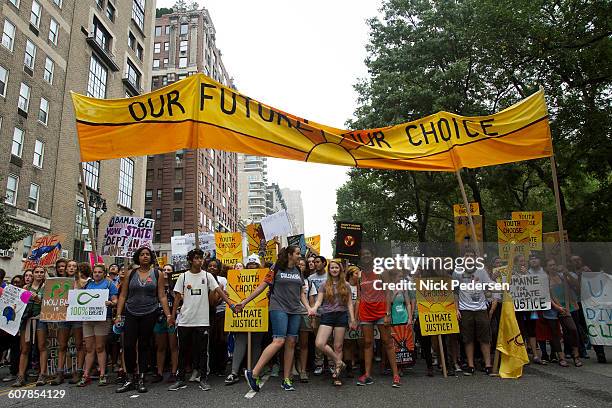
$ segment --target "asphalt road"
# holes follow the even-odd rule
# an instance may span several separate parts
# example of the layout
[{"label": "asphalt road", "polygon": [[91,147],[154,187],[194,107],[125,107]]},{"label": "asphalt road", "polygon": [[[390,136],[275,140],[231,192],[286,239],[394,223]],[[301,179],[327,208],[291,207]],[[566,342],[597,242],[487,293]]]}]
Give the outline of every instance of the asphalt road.
[{"label": "asphalt road", "polygon": [[[402,378],[402,388],[396,389],[391,387],[391,376],[375,376],[375,384],[363,387],[354,386],[354,380],[346,379],[344,387],[334,388],[328,377],[312,377],[308,384],[296,383],[296,392],[285,392],[280,387],[280,378],[269,378],[260,392],[249,399],[249,389],[244,381],[232,386],[224,386],[222,378],[211,378],[212,391],[200,391],[195,384],[190,384],[188,388],[177,392],[168,392],[166,383],[151,385],[147,394],[130,393],[114,394],[114,385],[103,388],[93,384],[85,388],[66,385],[59,387],[35,387],[32,383],[21,390],[65,390],[65,397],[59,399],[37,398],[9,398],[9,391],[14,390],[4,383],[0,388],[0,407],[51,407],[55,406],[96,408],[123,407],[193,407],[206,405],[210,407],[263,407],[268,408],[286,406],[293,408],[346,407],[397,408],[408,406],[429,407],[505,407],[554,407],[563,408],[612,406],[612,364],[597,364],[593,355],[582,368],[562,368],[557,365],[525,367],[523,378],[516,380],[506,380],[485,376],[482,372],[470,377],[463,376],[444,378],[440,372],[433,378],[426,377],[424,363],[419,359],[416,367]],[[608,348],[608,358],[612,357],[612,350]],[[0,374],[6,374],[4,368]]]}]

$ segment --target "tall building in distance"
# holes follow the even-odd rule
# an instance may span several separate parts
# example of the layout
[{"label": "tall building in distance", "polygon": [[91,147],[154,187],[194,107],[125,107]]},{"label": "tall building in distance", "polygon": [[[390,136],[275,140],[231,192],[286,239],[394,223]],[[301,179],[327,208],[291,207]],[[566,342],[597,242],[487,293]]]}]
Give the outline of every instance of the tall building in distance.
[{"label": "tall building in distance", "polygon": [[[121,98],[149,91],[152,60],[150,41],[154,25],[154,2],[142,0],[120,1],[114,0],[7,0],[1,2],[0,89],[0,188],[5,197],[4,205],[13,221],[34,230],[34,235],[14,244],[12,250],[1,254],[0,265],[12,275],[21,271],[22,260],[31,248],[33,238],[50,232],[64,234],[63,255],[80,260],[85,260],[87,225],[84,212],[89,208],[100,249],[104,228],[112,215],[142,215],[144,207],[145,158],[136,157],[83,164],[85,180],[80,179],[79,156],[75,120],[70,91],[98,98]],[[88,188],[90,199],[88,203],[84,202],[83,188]]]},{"label": "tall building in distance", "polygon": [[[237,154],[210,149],[201,149],[197,151],[187,150],[147,157],[145,204],[145,216],[156,220],[154,240],[155,248],[164,256],[171,251],[171,237],[195,232],[196,228],[200,232],[235,231],[239,229],[238,215]],[[221,55],[215,44],[215,30],[207,9],[197,10],[183,10],[163,15],[157,18],[154,25],[152,51],[152,87],[157,89],[196,73],[202,72],[227,86],[235,87],[222,62]]]},{"label": "tall building in distance", "polygon": [[258,222],[268,214],[267,207],[267,159],[264,157],[242,154],[238,154],[238,201],[239,215],[241,220],[247,223],[252,222]]},{"label": "tall building in distance", "polygon": [[268,216],[282,210],[287,211],[287,206],[280,188],[277,183],[272,183],[266,187],[266,209]]},{"label": "tall building in distance", "polygon": [[282,188],[281,191],[283,197],[286,204],[289,217],[293,230],[293,234],[300,234],[304,233],[304,215],[303,204],[300,190],[294,190],[287,188]]}]

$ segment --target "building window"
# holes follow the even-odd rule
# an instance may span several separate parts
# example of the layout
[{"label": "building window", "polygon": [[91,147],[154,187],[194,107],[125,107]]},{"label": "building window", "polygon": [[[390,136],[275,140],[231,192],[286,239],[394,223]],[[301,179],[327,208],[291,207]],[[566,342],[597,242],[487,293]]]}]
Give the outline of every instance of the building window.
[{"label": "building window", "polygon": [[98,191],[99,186],[100,164],[99,160],[92,162],[85,162],[82,164],[84,172],[85,178],[85,182],[86,186],[94,190],[94,191]]},{"label": "building window", "polygon": [[48,101],[44,98],[41,97],[39,110],[38,119],[42,124],[47,125],[48,123],[48,115],[49,105]]},{"label": "building window", "polygon": [[150,209],[145,209],[144,212],[144,218],[148,218],[151,219],[152,217],[152,210]]},{"label": "building window", "polygon": [[58,22],[51,18],[48,38],[53,44],[57,45],[59,33],[59,26]]},{"label": "building window", "polygon": [[25,112],[27,112],[29,107],[30,89],[30,87],[24,83],[21,83],[19,96],[18,103],[18,108],[19,108]]},{"label": "building window", "polygon": [[53,0],[53,1],[60,9],[62,6],[62,0]]},{"label": "building window", "polygon": [[116,11],[114,6],[109,1],[106,8],[106,15],[109,20],[113,22],[115,21],[115,13]]},{"label": "building window", "polygon": [[136,39],[132,32],[130,30],[128,37],[128,46],[133,50],[135,50],[136,44]]},{"label": "building window", "polygon": [[160,60],[158,59],[154,59],[153,62],[153,68],[155,69],[159,69],[160,67]]},{"label": "building window", "polygon": [[183,189],[181,188],[174,188],[173,198],[175,201],[179,201],[183,199]]},{"label": "building window", "polygon": [[87,96],[88,96],[102,99],[106,97],[106,85],[108,73],[106,68],[102,64],[96,57],[92,55],[90,62],[90,67]]},{"label": "building window", "polygon": [[174,222],[178,222],[183,220],[183,209],[181,208],[174,208],[173,211],[173,220]]},{"label": "building window", "polygon": [[170,26],[168,25],[166,26],[165,27],[165,34],[168,35],[169,35],[170,31]]},{"label": "building window", "polygon": [[174,229],[172,233],[172,236],[182,236],[182,230],[180,229]]},{"label": "building window", "polygon": [[145,0],[133,0],[132,14],[132,18],[135,22],[138,27],[143,31],[144,31]]},{"label": "building window", "polygon": [[127,63],[127,79],[138,89],[140,89],[141,74],[136,68],[129,60]]},{"label": "building window", "polygon": [[140,61],[144,60],[143,59],[143,47],[139,44],[137,45],[136,54]]},{"label": "building window", "polygon": [[145,191],[145,202],[150,203],[152,202],[153,198],[153,191],[149,189]]},{"label": "building window", "polygon": [[183,178],[183,168],[175,168],[175,180],[178,181],[182,180]]},{"label": "building window", "polygon": [[159,36],[158,37],[162,35],[162,26],[155,26],[155,36]]},{"label": "building window", "polygon": [[30,253],[33,242],[33,235],[29,235],[23,239],[23,244],[22,259],[24,259],[28,257]]},{"label": "building window", "polygon": [[103,9],[104,4],[104,0],[96,0],[97,7],[101,10]]},{"label": "building window", "polygon": [[54,64],[53,60],[48,57],[46,57],[44,73],[43,76],[44,80],[51,84],[53,83],[54,68]]},{"label": "building window", "polygon": [[36,213],[38,212],[39,187],[37,184],[32,183],[30,186],[30,190],[28,198],[28,211],[30,211]]},{"label": "building window", "polygon": [[32,2],[32,6],[30,18],[30,22],[34,27],[39,28],[40,21],[42,9],[42,6],[35,0]]},{"label": "building window", "polygon": [[94,35],[95,41],[106,51],[110,51],[110,45],[112,37],[106,29],[96,17],[93,21]]},{"label": "building window", "polygon": [[[179,60],[179,68],[186,68],[187,66],[187,57],[180,57]],[[179,79],[182,79],[181,76],[182,75],[179,75]]]},{"label": "building window", "polygon": [[[164,68],[165,66],[166,68],[169,64],[169,60],[168,58],[164,58],[163,61]],[[166,80],[167,82],[167,77]]]},{"label": "building window", "polygon": [[2,40],[2,44],[3,46],[11,51],[13,51],[14,40],[15,36],[15,26],[7,19],[6,18],[4,25]]},{"label": "building window", "polygon": [[161,231],[159,230],[155,230],[155,234],[154,241],[156,242],[160,242],[161,240]]},{"label": "building window", "polygon": [[10,205],[15,205],[16,203],[19,180],[19,177],[15,175],[10,174],[7,178],[7,185],[5,203],[12,204]]},{"label": "building window", "polygon": [[20,4],[20,0],[9,0],[15,7],[19,8]]},{"label": "building window", "polygon": [[211,165],[209,165],[209,175],[213,177],[214,179],[214,167]]},{"label": "building window", "polygon": [[11,151],[12,155],[21,158],[23,147],[24,135],[24,131],[16,127],[15,126],[12,142],[12,147]]},{"label": "building window", "polygon": [[34,69],[37,47],[29,40],[27,40],[26,43],[24,59],[24,65],[30,69]]},{"label": "building window", "polygon": [[161,51],[161,43],[154,43],[154,53],[160,53]]},{"label": "building window", "polygon": [[164,42],[164,51],[169,51],[169,42]]},{"label": "building window", "polygon": [[181,24],[180,27],[180,34],[183,35],[187,34],[188,32],[188,24]]},{"label": "building window", "polygon": [[186,40],[181,40],[180,43],[180,52],[187,52],[188,48],[188,41]]},{"label": "building window", "polygon": [[5,97],[6,95],[6,87],[8,80],[8,72],[4,67],[0,66],[0,96]]},{"label": "building window", "polygon": [[163,191],[163,189],[157,189],[157,199],[160,200],[162,199]]},{"label": "building window", "polygon": [[133,181],[134,177],[134,161],[129,158],[122,158],[121,161],[120,171],[119,188],[119,204],[130,209],[132,206]]},{"label": "building window", "polygon": [[223,196],[222,199],[222,204],[224,208],[228,206],[227,205],[226,197]]},{"label": "building window", "polygon": [[156,219],[161,219],[162,213],[162,209],[156,209]]},{"label": "building window", "polygon": [[168,83],[168,78],[167,76],[163,76],[162,79],[162,86],[166,86]]},{"label": "building window", "polygon": [[33,161],[33,165],[36,167],[41,168],[43,167],[44,153],[44,151],[45,147],[43,142],[39,140],[36,140],[35,145]]}]

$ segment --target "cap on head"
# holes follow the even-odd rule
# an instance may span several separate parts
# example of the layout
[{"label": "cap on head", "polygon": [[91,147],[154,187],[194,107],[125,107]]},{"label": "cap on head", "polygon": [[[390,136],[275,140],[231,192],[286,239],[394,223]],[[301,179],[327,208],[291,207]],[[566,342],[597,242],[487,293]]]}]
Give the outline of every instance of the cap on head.
[{"label": "cap on head", "polygon": [[257,254],[253,253],[254,254],[249,255],[246,262],[247,266],[250,263],[255,263],[259,266],[261,266],[261,264],[259,256]]}]

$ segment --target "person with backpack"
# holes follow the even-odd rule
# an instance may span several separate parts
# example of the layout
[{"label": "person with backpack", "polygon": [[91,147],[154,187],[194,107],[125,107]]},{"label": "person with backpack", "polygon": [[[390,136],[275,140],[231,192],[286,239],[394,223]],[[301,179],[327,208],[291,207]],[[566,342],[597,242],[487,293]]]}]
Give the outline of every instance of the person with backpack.
[{"label": "person with backpack", "polygon": [[[115,390],[118,394],[137,389],[141,394],[148,391],[145,385],[145,372],[147,368],[147,357],[151,348],[150,342],[154,335],[153,330],[160,313],[159,304],[161,304],[169,326],[174,325],[174,319],[169,308],[167,297],[165,291],[165,274],[160,274],[158,269],[154,267],[154,255],[151,249],[147,247],[141,247],[134,252],[133,262],[139,266],[127,273],[125,278],[126,282],[122,284],[118,302],[116,324],[125,318],[124,329],[124,356],[127,372],[126,380],[122,386]],[[137,372],[139,372],[137,386],[134,380]],[[121,316],[125,311],[125,317]],[[135,350],[138,345],[138,352]]]},{"label": "person with backpack", "polygon": [[106,279],[106,268],[104,264],[96,264],[93,269],[92,280],[89,280],[83,289],[100,289],[109,291],[108,298],[105,302],[107,308],[105,321],[87,321],[83,322],[83,335],[86,346],[86,354],[83,375],[77,385],[79,387],[85,387],[91,383],[90,372],[92,368],[96,354],[100,373],[98,385],[103,386],[108,384],[107,378],[105,373],[106,367],[106,341],[111,325],[112,309],[117,303],[118,290],[111,280]]},{"label": "person with backpack", "polygon": [[258,392],[260,388],[259,378],[265,366],[284,345],[283,381],[281,386],[286,392],[295,390],[291,376],[291,372],[293,365],[295,346],[302,317],[305,310],[310,315],[312,310],[309,304],[304,291],[304,280],[297,266],[300,256],[300,247],[290,245],[279,251],[277,264],[267,274],[263,282],[249,296],[236,306],[236,313],[241,312],[246,305],[262,293],[266,288],[270,286],[270,298],[269,307],[273,341],[266,347],[252,371],[245,369],[245,377],[249,386],[253,391]]}]

